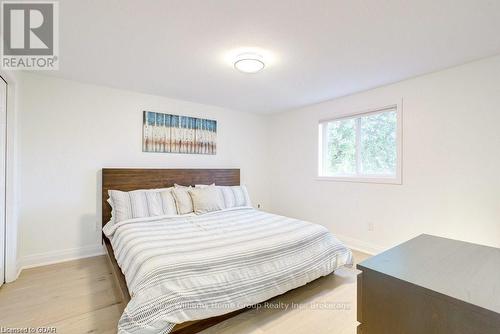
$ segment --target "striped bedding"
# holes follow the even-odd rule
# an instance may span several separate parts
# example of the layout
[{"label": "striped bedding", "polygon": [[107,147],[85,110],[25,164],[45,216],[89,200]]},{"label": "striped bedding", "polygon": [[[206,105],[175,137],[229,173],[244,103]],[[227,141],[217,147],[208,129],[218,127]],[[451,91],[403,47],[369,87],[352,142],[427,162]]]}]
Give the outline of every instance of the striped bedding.
[{"label": "striped bedding", "polygon": [[131,219],[115,224],[107,224],[103,230],[110,239],[119,265],[125,275],[131,298],[119,322],[118,331],[123,334],[169,333],[176,324],[216,316],[259,303],[331,273],[340,266],[352,264],[352,252],[322,226],[245,207],[225,210],[199,215]]}]

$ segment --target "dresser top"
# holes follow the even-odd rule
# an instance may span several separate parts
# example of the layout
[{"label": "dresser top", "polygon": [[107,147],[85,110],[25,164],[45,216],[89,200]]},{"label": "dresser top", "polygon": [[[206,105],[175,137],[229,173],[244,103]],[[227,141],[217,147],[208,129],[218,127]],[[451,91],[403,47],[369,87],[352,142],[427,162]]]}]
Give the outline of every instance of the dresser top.
[{"label": "dresser top", "polygon": [[370,258],[358,264],[357,268],[361,270],[367,269],[381,273],[445,295],[483,308],[500,314],[500,249],[423,234],[402,244]]}]

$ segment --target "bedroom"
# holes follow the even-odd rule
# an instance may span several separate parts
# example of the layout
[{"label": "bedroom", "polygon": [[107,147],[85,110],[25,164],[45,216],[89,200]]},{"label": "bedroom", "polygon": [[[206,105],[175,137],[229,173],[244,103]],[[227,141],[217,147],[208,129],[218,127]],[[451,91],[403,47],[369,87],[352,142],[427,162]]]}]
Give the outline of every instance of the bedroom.
[{"label": "bedroom", "polygon": [[[55,68],[15,68],[3,42],[1,77],[7,82],[2,88],[2,178],[0,236],[0,324],[3,331],[23,328],[70,333],[115,333],[124,310],[131,272],[113,265],[121,260],[110,256],[102,228],[108,221],[108,190],[127,191],[141,189],[153,192],[178,185],[192,186],[178,195],[214,195],[196,203],[206,207],[197,213],[191,196],[191,211],[184,218],[156,216],[169,220],[183,219],[198,232],[211,230],[202,219],[246,211],[312,223],[332,243],[353,251],[353,266],[340,266],[342,261],[330,260],[329,274],[310,271],[310,284],[296,279],[294,289],[275,282],[278,290],[252,299],[248,291],[232,301],[247,311],[230,315],[218,308],[214,315],[198,314],[190,332],[221,333],[396,333],[394,319],[408,320],[403,315],[382,318],[382,331],[371,323],[372,306],[360,319],[360,311],[371,295],[362,293],[359,286],[370,286],[357,275],[376,271],[458,300],[483,317],[478,325],[459,310],[450,310],[430,324],[439,328],[436,333],[499,333],[500,297],[497,290],[500,238],[500,178],[495,176],[500,167],[500,111],[500,3],[493,1],[270,1],[87,1],[65,0],[51,3],[49,14],[37,7],[18,7],[7,17],[8,3],[2,3],[2,31],[14,34],[16,13],[34,10],[27,41],[35,37],[52,46]],[[406,255],[404,246],[422,234],[436,236],[437,257],[416,260],[416,246]],[[417,262],[434,274],[428,281],[415,281],[401,274],[427,277],[412,270]],[[242,185],[249,196],[224,197],[225,187]],[[482,255],[466,262],[478,267],[443,265],[469,256],[469,252]],[[229,237],[220,239],[224,256],[234,252]],[[451,255],[438,245],[444,238],[454,240]],[[405,305],[402,309],[428,316],[421,305]],[[395,295],[410,302],[413,292],[404,287]],[[137,172],[123,180],[105,171]],[[52,23],[52,34],[40,33],[42,23]],[[255,262],[275,266],[287,264],[284,252],[279,262]],[[131,219],[147,220],[149,214],[131,213]],[[414,326],[400,333],[429,333]],[[364,131],[372,119],[380,132]],[[380,168],[363,173],[370,161]],[[374,259],[390,263],[376,270]],[[372,155],[364,155],[362,147],[376,148]],[[182,240],[187,245],[197,239],[194,235]],[[258,240],[241,251],[257,249]],[[281,245],[284,240],[272,239],[269,245]],[[373,144],[382,137],[386,140],[381,147]],[[458,329],[466,318],[469,327]],[[158,200],[163,215],[165,201]],[[286,229],[292,224],[275,222]],[[177,147],[174,138],[187,145]],[[226,225],[214,235],[232,228]],[[216,268],[207,260],[206,269]],[[159,145],[148,145],[150,137]]]}]

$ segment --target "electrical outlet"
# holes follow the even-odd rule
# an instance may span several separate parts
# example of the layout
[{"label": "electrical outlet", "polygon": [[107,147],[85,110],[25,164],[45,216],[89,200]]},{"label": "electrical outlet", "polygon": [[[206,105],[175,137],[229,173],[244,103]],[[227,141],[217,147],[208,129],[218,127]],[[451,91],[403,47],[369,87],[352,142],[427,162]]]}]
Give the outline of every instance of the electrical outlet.
[{"label": "electrical outlet", "polygon": [[373,222],[369,222],[368,225],[368,231],[374,231],[375,229],[375,224]]}]

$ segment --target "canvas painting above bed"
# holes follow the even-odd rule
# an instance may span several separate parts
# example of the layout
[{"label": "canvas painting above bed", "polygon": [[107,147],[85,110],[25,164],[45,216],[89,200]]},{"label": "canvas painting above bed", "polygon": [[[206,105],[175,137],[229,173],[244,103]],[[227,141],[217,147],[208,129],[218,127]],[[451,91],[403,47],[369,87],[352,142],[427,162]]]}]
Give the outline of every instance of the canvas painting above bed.
[{"label": "canvas painting above bed", "polygon": [[216,154],[217,125],[217,121],[213,120],[184,116],[147,111],[143,111],[143,152],[175,153],[198,154]]}]

